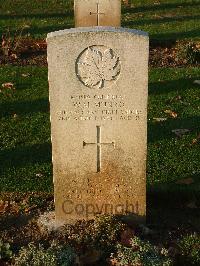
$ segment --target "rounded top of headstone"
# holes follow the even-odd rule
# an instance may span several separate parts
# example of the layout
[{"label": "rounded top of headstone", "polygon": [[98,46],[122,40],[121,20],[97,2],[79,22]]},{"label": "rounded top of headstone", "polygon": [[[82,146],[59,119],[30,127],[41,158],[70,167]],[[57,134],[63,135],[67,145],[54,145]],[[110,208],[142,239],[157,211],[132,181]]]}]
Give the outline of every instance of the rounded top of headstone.
[{"label": "rounded top of headstone", "polygon": [[104,32],[121,33],[128,33],[148,38],[148,33],[143,31],[133,29],[118,27],[105,27],[97,26],[99,27],[94,26],[96,27],[82,27],[67,29],[48,33],[47,38],[48,39],[55,37],[62,36],[68,34],[79,33],[100,32]]}]

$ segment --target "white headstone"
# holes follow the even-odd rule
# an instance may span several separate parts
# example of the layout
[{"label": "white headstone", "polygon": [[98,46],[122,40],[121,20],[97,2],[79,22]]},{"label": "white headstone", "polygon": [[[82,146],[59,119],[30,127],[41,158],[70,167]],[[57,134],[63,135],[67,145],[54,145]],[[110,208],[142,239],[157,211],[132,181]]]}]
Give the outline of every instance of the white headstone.
[{"label": "white headstone", "polygon": [[117,29],[110,27],[94,27],[92,28],[82,28],[60,31],[48,34],[48,57],[52,137],[56,217],[59,221],[72,222],[82,219],[91,219],[98,213],[123,214],[131,213],[137,219],[144,220],[146,213],[146,162],[147,140],[147,112],[148,62],[149,40],[147,34],[143,32],[121,28]]}]

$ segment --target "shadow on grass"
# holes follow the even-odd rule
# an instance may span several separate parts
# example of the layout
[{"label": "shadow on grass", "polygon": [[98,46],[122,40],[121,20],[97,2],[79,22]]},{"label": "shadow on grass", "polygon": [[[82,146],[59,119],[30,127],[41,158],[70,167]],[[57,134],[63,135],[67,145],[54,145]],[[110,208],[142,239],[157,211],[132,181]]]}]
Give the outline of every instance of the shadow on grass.
[{"label": "shadow on grass", "polygon": [[51,144],[49,143],[45,143],[41,144],[36,144],[32,146],[26,146],[16,147],[12,149],[7,149],[3,151],[0,152],[1,170],[2,171],[6,169],[11,167],[20,168],[20,167],[38,163],[39,164],[41,164],[47,162],[51,163]]},{"label": "shadow on grass", "polygon": [[172,208],[177,208],[177,207],[182,205],[185,201],[196,200],[198,201],[198,204],[200,204],[200,192],[199,190],[200,186],[200,182],[199,175],[197,174],[192,174],[192,172],[190,176],[180,177],[180,179],[189,179],[193,180],[193,183],[189,184],[179,184],[178,185],[177,180],[173,182],[154,185],[150,185],[148,188],[148,196],[151,201],[152,205],[162,206],[164,201],[167,207],[168,206]]},{"label": "shadow on grass", "polygon": [[193,179],[194,183],[189,185],[185,184],[178,184],[174,182],[167,184],[153,185],[148,188],[147,197],[147,219],[149,224],[154,224],[158,228],[165,230],[169,228],[179,228],[184,227],[185,229],[200,230],[199,224],[200,220],[200,214],[199,210],[200,204],[200,184],[199,175],[192,175],[185,177],[186,178]]},{"label": "shadow on grass", "polygon": [[124,28],[125,27],[128,27],[133,25],[134,26],[142,26],[152,24],[160,24],[165,23],[185,21],[192,20],[199,20],[200,18],[200,16],[198,15],[194,16],[183,16],[165,17],[157,19],[145,19],[128,21],[123,23]]},{"label": "shadow on grass", "polygon": [[14,226],[16,228],[14,229],[19,229],[24,226],[28,224],[30,220],[34,217],[33,214],[27,214],[25,215],[22,214],[18,215],[11,215],[7,216],[7,215],[2,216],[0,220],[1,230],[8,230],[9,228]]},{"label": "shadow on grass", "polygon": [[39,19],[56,18],[65,18],[69,17],[73,19],[74,15],[74,14],[73,10],[69,10],[64,13],[44,13],[36,14],[38,13],[22,14],[1,14],[0,16],[0,20],[22,19]]},{"label": "shadow on grass", "polygon": [[[74,25],[73,23],[71,24],[55,25],[42,27],[38,26],[31,26],[31,27],[26,29],[22,32],[22,36],[27,36],[27,34],[29,34],[33,36],[36,35],[46,34],[46,35],[51,32],[62,30],[74,27]],[[8,30],[5,28],[1,28],[0,31],[0,35],[5,34],[5,32]],[[14,29],[12,30],[10,30],[11,37],[12,35],[13,37],[16,33],[16,30]]]},{"label": "shadow on grass", "polygon": [[167,94],[168,93],[175,90],[180,92],[178,93],[180,93],[188,89],[191,89],[191,86],[193,86],[194,78],[188,79],[190,78],[180,78],[182,79],[166,80],[162,80],[158,82],[150,82],[149,85],[149,95],[159,95],[163,93]]},{"label": "shadow on grass", "polygon": [[197,117],[190,117],[182,119],[168,119],[167,121],[161,122],[154,122],[148,123],[148,143],[153,143],[163,139],[167,139],[174,138],[176,134],[172,133],[172,130],[179,129],[188,129],[192,131],[190,132],[196,132],[200,131],[200,116],[195,116]]},{"label": "shadow on grass", "polygon": [[182,7],[185,8],[195,7],[200,7],[200,5],[199,1],[193,2],[178,3],[178,0],[177,3],[167,3],[152,5],[154,4],[147,6],[148,5],[144,6],[134,7],[128,8],[124,8],[122,12],[125,13],[137,13],[142,12],[156,11],[168,9],[173,9]]},{"label": "shadow on grass", "polygon": [[196,29],[194,30],[187,31],[181,32],[174,32],[155,34],[150,35],[150,38],[155,40],[155,39],[172,40],[179,40],[187,38],[191,39],[192,38],[198,37],[199,39],[200,29]]},{"label": "shadow on grass", "polygon": [[52,32],[66,29],[70,28],[74,26],[73,24],[66,24],[62,25],[59,25],[61,26],[55,25],[43,27],[32,27],[27,30],[28,33],[32,35],[39,34],[39,35],[42,34],[49,34],[47,33]]},{"label": "shadow on grass", "polygon": [[[200,19],[199,15],[192,16],[192,15],[188,16],[186,15],[184,16],[165,17],[154,19],[144,19],[142,18],[138,20],[130,20],[127,22],[122,22],[123,27],[128,27],[135,28],[138,26],[142,26],[140,27],[147,25],[160,24],[174,22],[185,22],[191,20],[198,22],[199,18]],[[193,7],[200,8],[200,2],[194,2],[192,3],[169,3],[156,5],[146,6],[142,6],[130,8],[126,8],[122,10],[123,14],[129,14],[133,13],[133,14],[141,12],[160,11],[158,15],[162,16],[162,11],[165,12],[169,9],[177,9],[180,7],[190,8]],[[189,38],[194,38],[199,37],[199,35],[200,29],[189,30],[188,31],[186,27],[186,30],[181,32],[177,32],[161,33],[150,34],[150,39],[156,40],[160,39],[172,41],[175,40]]]},{"label": "shadow on grass", "polygon": [[14,114],[21,115],[32,113],[40,112],[44,113],[49,112],[49,100],[47,99],[39,99],[35,100],[27,101],[13,102],[9,103],[9,104],[5,102],[6,103],[1,104],[0,109],[0,117],[6,117],[10,116]]},{"label": "shadow on grass", "polygon": [[[160,40],[164,41],[168,41],[170,44],[171,42],[173,43],[176,41],[184,39],[190,39],[198,37],[198,39],[200,34],[200,30],[199,28],[197,29],[185,31],[162,33],[160,33],[150,34],[150,40],[151,42],[155,42]],[[123,25],[121,26],[125,27],[129,25],[131,28],[135,28],[135,26],[137,26],[137,21],[136,24],[135,24],[134,20],[133,22],[123,23]],[[138,26],[140,23],[143,24],[141,23],[143,22],[138,22]],[[156,23],[156,22],[157,21],[153,22]]]}]

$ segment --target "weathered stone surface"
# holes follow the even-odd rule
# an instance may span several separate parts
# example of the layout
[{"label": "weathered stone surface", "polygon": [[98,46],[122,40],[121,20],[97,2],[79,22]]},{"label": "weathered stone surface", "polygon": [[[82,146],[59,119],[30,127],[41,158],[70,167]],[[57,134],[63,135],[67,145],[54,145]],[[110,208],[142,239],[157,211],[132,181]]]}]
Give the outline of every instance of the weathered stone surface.
[{"label": "weathered stone surface", "polygon": [[75,26],[78,27],[101,26],[107,26],[120,27],[121,23],[121,0],[76,0],[74,1],[75,19]]},{"label": "weathered stone surface", "polygon": [[148,36],[143,32],[119,28],[105,27],[96,27],[92,28],[82,28],[66,30],[47,34],[50,96],[53,158],[56,216],[59,221],[72,222],[81,219],[89,219],[98,213],[108,213],[135,214],[135,218],[144,219],[146,211],[146,159],[147,137],[147,105],[148,63]]}]

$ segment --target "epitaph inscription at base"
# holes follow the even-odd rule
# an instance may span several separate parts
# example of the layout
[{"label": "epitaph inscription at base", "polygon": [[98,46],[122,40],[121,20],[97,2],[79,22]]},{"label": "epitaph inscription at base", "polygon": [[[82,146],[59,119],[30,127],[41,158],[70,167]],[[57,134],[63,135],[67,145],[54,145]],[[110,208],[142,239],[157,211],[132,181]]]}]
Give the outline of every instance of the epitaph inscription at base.
[{"label": "epitaph inscription at base", "polygon": [[113,214],[132,214],[136,219],[144,220],[146,212],[146,160],[147,138],[147,110],[148,58],[148,37],[145,33],[121,28],[117,29],[110,27],[98,27],[94,28],[81,28],[61,31],[49,34],[47,39],[48,47],[49,80],[50,92],[51,121],[52,137],[53,163],[56,215],[57,220],[70,223],[82,219],[92,219],[94,215],[102,213]]}]

